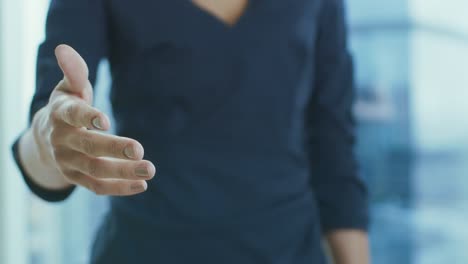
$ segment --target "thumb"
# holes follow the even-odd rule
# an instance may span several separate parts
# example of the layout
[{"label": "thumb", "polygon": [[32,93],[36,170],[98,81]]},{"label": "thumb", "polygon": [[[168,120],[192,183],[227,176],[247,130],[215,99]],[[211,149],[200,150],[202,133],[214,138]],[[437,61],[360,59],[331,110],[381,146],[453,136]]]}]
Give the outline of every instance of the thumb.
[{"label": "thumb", "polygon": [[92,90],[91,85],[88,79],[89,71],[86,63],[82,57],[72,48],[67,45],[63,44],[56,47],[55,52],[58,64],[60,67],[64,75],[63,81],[65,85],[60,86],[62,91],[73,94],[85,100],[90,104],[92,100]]}]

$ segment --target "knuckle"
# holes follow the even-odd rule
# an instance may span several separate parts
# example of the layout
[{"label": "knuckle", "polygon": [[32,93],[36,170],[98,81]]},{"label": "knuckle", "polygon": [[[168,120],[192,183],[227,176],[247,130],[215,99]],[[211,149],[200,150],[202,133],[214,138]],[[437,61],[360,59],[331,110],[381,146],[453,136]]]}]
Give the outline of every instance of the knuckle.
[{"label": "knuckle", "polygon": [[67,105],[65,109],[64,114],[65,119],[70,121],[74,121],[74,119],[77,113],[77,109],[76,104],[72,103],[68,105]]},{"label": "knuckle", "polygon": [[117,140],[113,139],[109,142],[108,147],[109,154],[110,153],[114,155],[118,155],[120,154],[118,148],[119,150],[119,144]]},{"label": "knuckle", "polygon": [[86,120],[87,120],[87,122],[91,123],[91,121],[94,117],[95,115],[96,117],[96,113],[94,113],[94,111],[87,109],[86,109],[83,115],[83,119]]},{"label": "knuckle", "polygon": [[126,167],[122,165],[121,164],[118,168],[118,176],[121,178],[129,178],[129,174],[130,175]]},{"label": "knuckle", "polygon": [[80,147],[84,152],[92,155],[95,154],[95,148],[94,139],[92,135],[81,135],[80,138]]},{"label": "knuckle", "polygon": [[87,172],[89,176],[91,176],[96,177],[97,175],[98,166],[100,165],[100,160],[95,158],[89,158],[87,164]]},{"label": "knuckle", "polygon": [[54,124],[58,122],[62,119],[62,115],[60,113],[60,108],[56,107],[55,110],[53,107],[51,110],[50,114],[50,118],[49,118],[51,123]]},{"label": "knuckle", "polygon": [[66,100],[62,98],[58,98],[58,99],[52,101],[50,105],[50,117],[52,121],[56,121],[55,122],[60,120],[63,119],[63,115],[62,113],[67,101]]},{"label": "knuckle", "polygon": [[55,113],[58,112],[63,104],[63,100],[57,99],[50,102],[50,109],[51,113]]}]

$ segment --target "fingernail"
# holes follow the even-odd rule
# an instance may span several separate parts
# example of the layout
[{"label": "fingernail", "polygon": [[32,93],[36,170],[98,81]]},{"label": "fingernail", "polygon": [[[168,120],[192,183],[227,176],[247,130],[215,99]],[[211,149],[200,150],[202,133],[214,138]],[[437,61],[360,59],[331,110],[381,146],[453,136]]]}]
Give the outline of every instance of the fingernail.
[{"label": "fingernail", "polygon": [[95,117],[92,121],[93,126],[98,129],[101,129],[102,131],[103,128],[101,120],[99,117]]},{"label": "fingernail", "polygon": [[135,183],[130,186],[131,191],[137,192],[138,191],[144,191],[146,190],[146,186],[143,185],[138,183]]},{"label": "fingernail", "polygon": [[131,159],[134,159],[135,157],[135,155],[134,148],[130,146],[127,146],[124,150],[124,152],[125,156]]},{"label": "fingernail", "polygon": [[135,174],[140,177],[148,177],[149,175],[149,173],[146,167],[139,167],[135,168]]}]

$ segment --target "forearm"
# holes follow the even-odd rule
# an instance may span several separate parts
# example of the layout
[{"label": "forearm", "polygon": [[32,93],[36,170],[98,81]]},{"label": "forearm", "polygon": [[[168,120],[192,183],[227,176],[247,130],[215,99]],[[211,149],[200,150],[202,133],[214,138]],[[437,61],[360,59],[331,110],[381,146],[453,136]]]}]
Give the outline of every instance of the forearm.
[{"label": "forearm", "polygon": [[36,142],[32,129],[30,128],[24,133],[19,142],[18,154],[21,165],[26,173],[25,177],[29,177],[29,179],[38,185],[46,189],[55,190],[62,190],[71,187],[71,184],[64,178],[59,170],[53,166],[51,162],[44,159],[40,153],[40,148]]},{"label": "forearm", "polygon": [[370,263],[370,252],[369,247],[368,236],[366,232],[358,230],[346,229],[341,230],[331,231],[325,235],[325,237],[328,250],[331,258],[334,264],[366,264]]}]

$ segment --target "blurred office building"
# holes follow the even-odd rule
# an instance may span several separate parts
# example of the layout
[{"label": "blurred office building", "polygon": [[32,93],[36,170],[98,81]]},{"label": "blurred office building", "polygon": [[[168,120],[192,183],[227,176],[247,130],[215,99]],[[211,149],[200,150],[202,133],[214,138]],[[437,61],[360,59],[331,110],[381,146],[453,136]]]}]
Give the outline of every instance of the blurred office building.
[{"label": "blurred office building", "polygon": [[468,121],[465,116],[468,111],[468,76],[465,71],[468,67],[468,20],[463,10],[468,10],[468,2],[461,0],[442,1],[430,0],[388,0],[384,1],[362,0],[347,0],[351,48],[355,58],[358,93],[355,111],[357,117],[359,141],[357,150],[363,174],[369,185],[371,197],[372,220],[371,237],[374,263],[419,263],[423,264],[440,263],[468,263],[468,253],[465,249],[468,242],[468,229],[465,224],[468,217],[468,136]]}]

